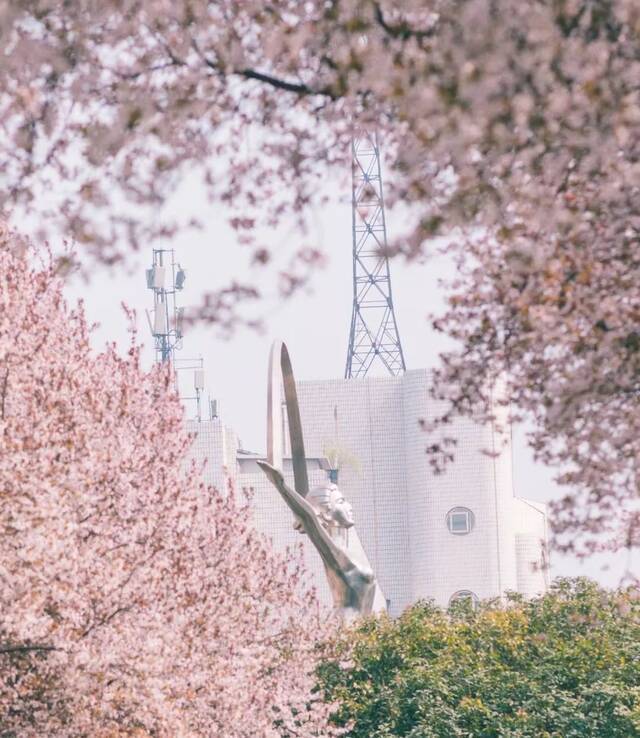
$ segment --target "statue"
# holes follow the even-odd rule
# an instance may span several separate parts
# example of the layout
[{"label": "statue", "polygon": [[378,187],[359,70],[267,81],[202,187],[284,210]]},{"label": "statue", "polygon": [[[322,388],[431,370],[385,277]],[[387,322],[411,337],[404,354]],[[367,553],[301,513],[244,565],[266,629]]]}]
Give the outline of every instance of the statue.
[{"label": "statue", "polygon": [[[272,347],[270,358],[268,400],[267,462],[257,462],[294,514],[297,528],[307,534],[322,559],[335,606],[343,619],[349,621],[360,615],[371,614],[378,589],[373,571],[363,557],[356,555],[349,545],[349,530],[354,524],[352,510],[337,486],[330,482],[309,491],[305,452],[296,391],[291,364],[286,346],[278,340]],[[294,490],[286,484],[282,472],[282,442],[280,426],[274,410],[280,406],[279,398],[280,380],[278,367],[282,374],[289,427],[294,475]]]}]

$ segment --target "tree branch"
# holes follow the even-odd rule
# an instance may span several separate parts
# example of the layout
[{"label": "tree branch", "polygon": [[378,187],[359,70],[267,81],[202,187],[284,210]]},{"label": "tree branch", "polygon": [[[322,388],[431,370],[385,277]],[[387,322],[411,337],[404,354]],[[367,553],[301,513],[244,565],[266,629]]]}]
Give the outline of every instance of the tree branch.
[{"label": "tree branch", "polygon": [[385,32],[390,36],[394,38],[400,38],[405,41],[412,37],[419,41],[434,36],[435,32],[434,28],[426,30],[417,30],[413,28],[405,21],[394,24],[389,23],[385,18],[379,2],[373,3],[375,17],[376,21]]},{"label": "tree branch", "polygon": [[[257,71],[250,68],[238,69],[231,70],[231,73],[244,78],[261,82],[269,85],[275,88],[302,96],[323,96],[334,100],[338,97],[329,86],[321,89],[315,89],[304,83],[293,82],[281,79],[272,75]],[[214,59],[209,58],[200,48],[195,39],[192,39],[192,47],[208,67],[213,70],[221,76],[225,76],[227,70],[219,63]]]},{"label": "tree branch", "polygon": [[4,420],[6,411],[6,399],[7,393],[9,372],[9,368],[7,367],[3,378],[1,394],[0,403],[0,418]]},{"label": "tree branch", "polygon": [[268,84],[272,87],[294,93],[301,96],[311,96],[320,95],[328,97],[335,101],[336,95],[328,88],[324,88],[320,90],[316,90],[303,83],[295,83],[284,80],[250,69],[246,68],[235,73],[247,79],[253,79]]},{"label": "tree branch", "polygon": [[107,624],[120,613],[127,612],[131,610],[131,606],[121,606],[108,615],[92,624],[82,632],[81,637],[83,638],[90,634],[93,630],[97,628]]},{"label": "tree branch", "polygon": [[22,645],[0,646],[0,654],[24,653],[35,652],[49,652],[58,650],[56,647],[48,645],[28,645],[24,644]]}]

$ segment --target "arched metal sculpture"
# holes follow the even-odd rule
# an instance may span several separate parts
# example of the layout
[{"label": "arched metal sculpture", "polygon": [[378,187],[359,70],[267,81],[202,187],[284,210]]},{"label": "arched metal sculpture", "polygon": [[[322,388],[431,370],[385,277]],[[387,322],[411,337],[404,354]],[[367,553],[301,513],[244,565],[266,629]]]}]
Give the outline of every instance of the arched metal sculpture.
[{"label": "arched metal sculpture", "polygon": [[[353,525],[351,506],[346,501],[335,484],[329,482],[310,491],[307,472],[303,435],[294,376],[288,351],[283,341],[276,341],[272,346],[269,363],[267,451],[267,462],[257,462],[295,515],[297,528],[306,533],[322,559],[335,607],[346,622],[372,612],[376,590],[376,579],[370,566],[348,548],[348,531]],[[279,415],[281,405],[280,388],[281,380],[284,388],[294,475],[294,490],[286,484],[282,471],[282,431]]]}]

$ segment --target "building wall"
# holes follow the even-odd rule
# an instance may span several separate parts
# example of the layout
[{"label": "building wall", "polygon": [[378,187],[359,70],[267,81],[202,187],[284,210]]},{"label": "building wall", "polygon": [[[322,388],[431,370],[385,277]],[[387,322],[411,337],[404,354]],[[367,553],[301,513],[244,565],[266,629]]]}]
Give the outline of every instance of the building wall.
[{"label": "building wall", "polygon": [[322,457],[329,445],[339,445],[357,464],[346,464],[340,469],[339,486],[353,507],[357,530],[365,550],[391,608],[401,607],[411,599],[410,544],[408,534],[409,513],[402,405],[402,379],[391,377],[381,382],[369,379],[335,380],[298,383],[298,394],[307,456]]},{"label": "building wall", "polygon": [[[298,381],[298,395],[312,487],[327,478],[319,462],[330,446],[341,448],[348,461],[340,467],[338,484],[353,506],[357,532],[394,616],[419,599],[430,598],[445,607],[456,592],[469,591],[481,599],[499,597],[509,589],[531,596],[546,589],[546,574],[540,567],[542,546],[546,539],[546,518],[544,506],[517,499],[513,494],[510,438],[495,425],[480,425],[468,419],[458,419],[446,431],[457,439],[455,459],[443,474],[435,474],[425,450],[430,440],[419,421],[433,419],[444,409],[429,397],[430,375],[426,370],[416,370],[399,377]],[[224,485],[225,473],[240,487],[252,490],[256,527],[272,539],[278,550],[298,545],[323,602],[331,603],[320,557],[305,536],[293,530],[291,513],[256,464],[256,457],[240,453],[234,458],[235,435],[216,420],[200,424],[195,454],[210,460],[206,472],[211,483]],[[472,511],[475,525],[467,535],[453,535],[447,525],[447,513],[457,506]],[[290,460],[285,460],[285,476],[293,483]]]},{"label": "building wall", "polygon": [[238,446],[237,437],[233,430],[225,426],[219,418],[208,421],[199,422],[195,420],[187,420],[187,430],[195,436],[191,451],[191,457],[203,467],[203,478],[206,484],[212,486],[221,491],[225,491],[230,479],[235,481],[237,474],[237,463],[236,459]]},{"label": "building wall", "polygon": [[544,505],[521,499],[515,499],[516,541],[517,591],[528,597],[536,596],[547,590],[549,582],[548,577],[547,526],[546,509]]},{"label": "building wall", "polygon": [[[420,417],[431,421],[445,409],[428,398],[429,382],[427,372],[412,372],[406,375],[405,419],[410,471],[410,502],[420,513],[412,515],[414,550],[412,564],[414,584],[411,599],[433,598],[438,604],[447,605],[451,596],[458,591],[471,591],[480,598],[495,597],[501,590],[501,566],[504,562],[503,542],[501,538],[501,516],[504,500],[511,492],[496,476],[494,460],[480,452],[482,448],[491,449],[493,438],[491,427],[483,427],[466,419],[455,421],[447,430],[447,435],[456,438],[455,459],[442,474],[434,472],[425,450],[430,440],[419,424]],[[455,507],[468,508],[473,514],[474,526],[468,535],[452,535],[447,526],[447,513]]]}]

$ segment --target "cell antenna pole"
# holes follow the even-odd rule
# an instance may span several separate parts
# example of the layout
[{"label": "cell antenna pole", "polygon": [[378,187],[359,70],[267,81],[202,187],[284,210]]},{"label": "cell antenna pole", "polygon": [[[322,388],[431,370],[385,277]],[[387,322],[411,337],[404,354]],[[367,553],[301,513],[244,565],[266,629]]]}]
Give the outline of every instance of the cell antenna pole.
[{"label": "cell antenna pole", "polygon": [[353,306],[345,374],[345,378],[357,378],[365,376],[374,363],[384,366],[390,375],[397,376],[406,370],[405,362],[394,312],[387,247],[387,239],[379,147],[377,133],[363,129],[356,131],[352,140],[352,227],[353,249]]},{"label": "cell antenna pole", "polygon": [[184,312],[184,308],[177,306],[176,294],[183,289],[186,276],[185,272],[180,265],[175,262],[174,251],[170,249],[153,249],[153,258],[151,266],[146,271],[146,278],[147,288],[153,292],[153,309],[152,313],[147,312],[151,333],[154,339],[156,361],[160,363],[175,363],[175,352],[182,347]]}]

